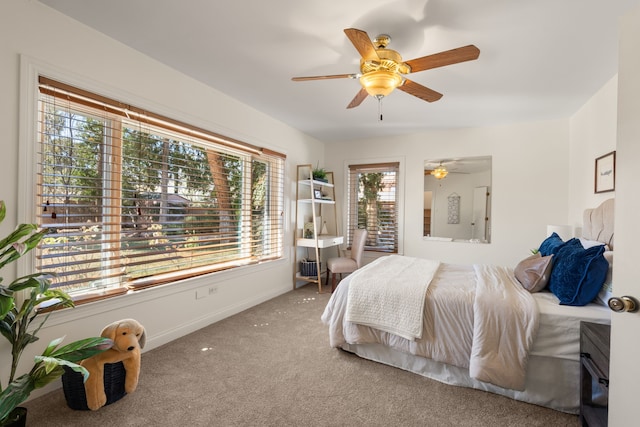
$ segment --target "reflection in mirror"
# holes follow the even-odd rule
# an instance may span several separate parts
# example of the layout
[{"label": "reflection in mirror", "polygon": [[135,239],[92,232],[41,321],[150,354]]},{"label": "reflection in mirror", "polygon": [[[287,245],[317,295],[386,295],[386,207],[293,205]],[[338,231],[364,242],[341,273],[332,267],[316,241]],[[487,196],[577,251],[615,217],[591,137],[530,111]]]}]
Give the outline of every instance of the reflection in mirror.
[{"label": "reflection in mirror", "polygon": [[424,210],[423,235],[425,239],[482,243],[489,243],[491,231],[491,206],[490,202],[491,170],[491,156],[446,159],[433,159],[425,161],[424,168]]}]

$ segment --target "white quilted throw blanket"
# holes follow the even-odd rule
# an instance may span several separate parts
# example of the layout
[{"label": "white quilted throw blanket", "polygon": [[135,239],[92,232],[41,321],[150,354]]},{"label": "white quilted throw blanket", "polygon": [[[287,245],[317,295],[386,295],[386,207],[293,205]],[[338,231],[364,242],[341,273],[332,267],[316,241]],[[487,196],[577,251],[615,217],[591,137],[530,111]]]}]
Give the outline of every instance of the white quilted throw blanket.
[{"label": "white quilted throw blanket", "polygon": [[345,321],[367,326],[391,333],[410,340],[422,338],[424,305],[427,289],[439,266],[439,261],[395,255],[380,258],[352,274],[349,285]]}]

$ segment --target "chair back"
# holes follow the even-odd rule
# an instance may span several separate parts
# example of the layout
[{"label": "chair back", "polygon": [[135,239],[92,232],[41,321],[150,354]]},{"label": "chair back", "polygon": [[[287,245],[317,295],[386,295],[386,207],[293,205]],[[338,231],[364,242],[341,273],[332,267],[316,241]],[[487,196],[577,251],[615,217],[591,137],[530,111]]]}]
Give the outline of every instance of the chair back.
[{"label": "chair back", "polygon": [[353,241],[351,247],[351,257],[356,263],[358,269],[362,266],[362,261],[365,244],[367,233],[367,229],[354,229]]}]

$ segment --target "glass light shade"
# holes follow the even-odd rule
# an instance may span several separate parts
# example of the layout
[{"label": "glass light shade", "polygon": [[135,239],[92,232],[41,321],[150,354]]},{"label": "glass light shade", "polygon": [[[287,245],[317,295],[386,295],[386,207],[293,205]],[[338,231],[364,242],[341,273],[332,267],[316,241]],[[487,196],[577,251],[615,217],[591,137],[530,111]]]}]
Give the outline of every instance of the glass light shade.
[{"label": "glass light shade", "polygon": [[360,83],[369,95],[376,97],[379,96],[387,96],[397,87],[402,83],[402,76],[396,73],[382,70],[372,71],[365,74],[360,77]]},{"label": "glass light shade", "polygon": [[448,173],[448,172],[444,167],[440,166],[432,171],[432,175],[436,178],[438,179],[442,179],[446,177]]}]

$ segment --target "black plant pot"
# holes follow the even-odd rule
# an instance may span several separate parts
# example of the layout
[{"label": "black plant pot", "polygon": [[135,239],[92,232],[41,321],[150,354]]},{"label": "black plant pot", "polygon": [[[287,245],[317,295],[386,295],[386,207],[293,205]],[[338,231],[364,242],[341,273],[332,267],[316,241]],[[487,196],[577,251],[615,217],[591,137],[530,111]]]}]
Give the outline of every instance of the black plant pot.
[{"label": "black plant pot", "polygon": [[9,415],[9,416],[1,425],[1,427],[26,427],[27,409],[24,407],[16,407]]}]

